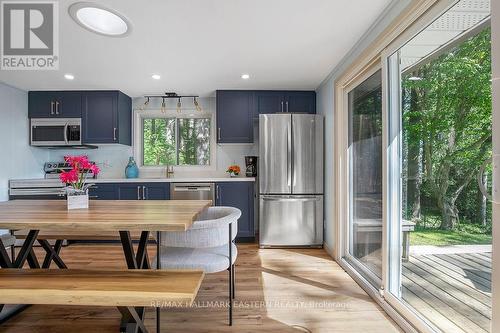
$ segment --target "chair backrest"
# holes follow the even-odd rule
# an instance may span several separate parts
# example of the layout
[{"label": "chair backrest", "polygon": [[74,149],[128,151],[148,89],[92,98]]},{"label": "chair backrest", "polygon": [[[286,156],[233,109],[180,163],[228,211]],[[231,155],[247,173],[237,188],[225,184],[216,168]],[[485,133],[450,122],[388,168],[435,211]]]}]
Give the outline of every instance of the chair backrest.
[{"label": "chair backrest", "polygon": [[238,224],[238,220],[241,216],[241,211],[233,207],[209,207],[202,212],[189,230],[185,232],[163,232],[161,235],[161,246],[178,247],[205,248],[221,246],[229,243],[229,225],[231,224],[232,228],[231,232],[232,240],[237,236]]}]

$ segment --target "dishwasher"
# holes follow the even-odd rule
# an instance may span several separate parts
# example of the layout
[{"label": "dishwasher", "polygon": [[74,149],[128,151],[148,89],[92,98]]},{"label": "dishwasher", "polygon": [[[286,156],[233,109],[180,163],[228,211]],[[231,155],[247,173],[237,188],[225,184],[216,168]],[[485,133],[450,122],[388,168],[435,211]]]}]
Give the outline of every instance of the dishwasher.
[{"label": "dishwasher", "polygon": [[216,205],[215,204],[215,187],[214,183],[172,183],[170,191],[170,200],[212,200],[212,206]]}]

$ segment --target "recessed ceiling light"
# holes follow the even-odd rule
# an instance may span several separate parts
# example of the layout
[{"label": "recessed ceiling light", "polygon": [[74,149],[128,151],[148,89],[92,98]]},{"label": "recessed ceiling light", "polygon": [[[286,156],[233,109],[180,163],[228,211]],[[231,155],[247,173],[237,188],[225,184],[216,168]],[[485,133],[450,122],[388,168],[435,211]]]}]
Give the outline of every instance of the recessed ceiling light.
[{"label": "recessed ceiling light", "polygon": [[245,80],[250,78],[250,75],[248,74],[242,74],[241,77],[242,79],[246,79]]},{"label": "recessed ceiling light", "polygon": [[107,36],[116,37],[122,37],[131,33],[131,24],[123,15],[111,9],[109,9],[99,4],[93,3],[79,2],[69,6],[69,13],[74,20],[80,25],[86,29],[95,33]]},{"label": "recessed ceiling light", "polygon": [[70,80],[74,80],[75,76],[74,78],[74,75],[70,74],[65,74],[64,77],[65,79]]},{"label": "recessed ceiling light", "polygon": [[150,77],[152,77],[152,79],[159,80],[161,79],[161,76],[158,74],[154,74]]}]

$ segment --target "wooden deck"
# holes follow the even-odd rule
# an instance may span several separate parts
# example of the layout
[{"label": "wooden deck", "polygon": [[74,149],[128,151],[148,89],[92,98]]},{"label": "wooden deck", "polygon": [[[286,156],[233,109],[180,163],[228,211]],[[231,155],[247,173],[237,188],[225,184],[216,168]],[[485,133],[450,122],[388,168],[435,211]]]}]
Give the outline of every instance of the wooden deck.
[{"label": "wooden deck", "polygon": [[430,320],[434,325],[446,332],[473,332],[478,333],[489,332],[491,317],[491,253],[484,253],[462,254],[439,254],[411,256],[409,261],[403,264],[403,288],[402,295],[404,300]]}]

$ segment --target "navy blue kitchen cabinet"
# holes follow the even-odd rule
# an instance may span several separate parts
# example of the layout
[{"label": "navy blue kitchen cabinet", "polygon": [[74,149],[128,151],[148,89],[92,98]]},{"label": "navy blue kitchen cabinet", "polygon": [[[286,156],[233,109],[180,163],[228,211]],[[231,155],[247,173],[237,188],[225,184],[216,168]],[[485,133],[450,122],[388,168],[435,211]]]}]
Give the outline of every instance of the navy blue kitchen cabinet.
[{"label": "navy blue kitchen cabinet", "polygon": [[316,114],[316,93],[313,91],[294,91],[278,90],[256,91],[234,90],[218,90],[216,94],[217,124],[217,143],[253,143],[253,133],[254,121],[261,114],[286,113],[303,113]]},{"label": "navy blue kitchen cabinet", "polygon": [[284,92],[278,91],[256,91],[255,94],[255,103],[256,107],[255,111],[255,115],[258,119],[258,114],[270,114],[284,112],[285,108],[285,97]]},{"label": "navy blue kitchen cabinet", "polygon": [[316,93],[313,91],[291,91],[286,92],[285,101],[285,112],[297,113],[301,113],[316,114]]},{"label": "navy blue kitchen cabinet", "polygon": [[91,199],[102,200],[168,200],[170,197],[170,183],[133,183],[97,183],[89,189],[89,196]]},{"label": "navy blue kitchen cabinet", "polygon": [[256,91],[255,93],[256,115],[262,114],[285,113],[303,113],[316,114],[316,93],[313,91]]},{"label": "navy blue kitchen cabinet", "polygon": [[254,94],[250,91],[220,90],[216,92],[216,105],[217,139],[217,143],[253,143],[253,118],[254,114],[253,105],[253,101]]},{"label": "navy blue kitchen cabinet", "polygon": [[95,184],[89,188],[89,197],[90,199],[101,200],[117,200],[118,196],[117,188],[117,184],[107,183],[98,183],[96,184]]},{"label": "navy blue kitchen cabinet", "polygon": [[118,200],[168,200],[170,196],[170,188],[169,183],[124,183],[118,185]]},{"label": "navy blue kitchen cabinet", "polygon": [[228,206],[237,208],[241,210],[242,214],[238,222],[238,240],[242,241],[253,241],[255,238],[254,215],[254,198],[255,194],[254,187],[254,182],[240,181],[242,182],[222,182],[216,183],[216,206]]},{"label": "navy blue kitchen cabinet", "polygon": [[83,143],[90,144],[98,144],[117,143],[127,145],[131,145],[131,140],[132,136],[131,131],[132,111],[131,98],[119,91],[87,91],[83,92],[82,103],[82,117]]},{"label": "navy blue kitchen cabinet", "polygon": [[78,91],[30,91],[28,94],[28,112],[29,118],[80,118],[82,115],[82,94]]}]

